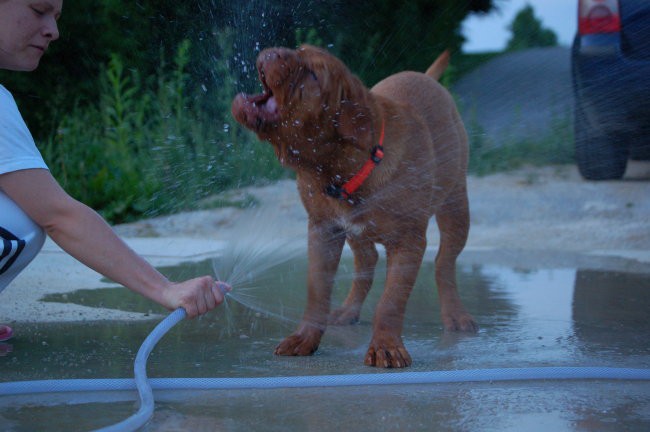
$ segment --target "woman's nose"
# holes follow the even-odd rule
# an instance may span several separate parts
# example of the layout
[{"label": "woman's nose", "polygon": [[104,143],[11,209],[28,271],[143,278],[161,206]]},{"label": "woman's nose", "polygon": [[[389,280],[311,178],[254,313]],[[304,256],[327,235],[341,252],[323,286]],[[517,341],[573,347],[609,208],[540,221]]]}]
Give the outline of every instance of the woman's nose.
[{"label": "woman's nose", "polygon": [[53,17],[48,17],[43,29],[43,35],[48,38],[52,40],[57,40],[59,37],[59,32],[57,22],[57,20]]}]

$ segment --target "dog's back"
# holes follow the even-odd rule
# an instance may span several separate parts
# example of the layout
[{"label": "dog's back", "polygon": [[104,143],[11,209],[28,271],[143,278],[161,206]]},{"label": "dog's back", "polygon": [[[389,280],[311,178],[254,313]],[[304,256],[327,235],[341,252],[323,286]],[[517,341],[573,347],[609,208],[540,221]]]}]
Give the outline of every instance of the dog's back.
[{"label": "dog's back", "polygon": [[[453,180],[465,179],[468,159],[468,140],[466,132],[452,96],[434,77],[440,73],[440,64],[439,59],[428,69],[428,74],[409,71],[405,71],[389,76],[375,85],[370,91],[384,100],[401,106],[401,110],[407,110],[409,115],[419,117],[424,125],[428,128],[430,141],[410,143],[416,146],[431,145],[436,154],[444,154],[445,158],[435,158],[435,166],[436,176],[443,184],[436,185],[449,189],[448,181]],[[399,120],[395,124],[399,125]]]}]

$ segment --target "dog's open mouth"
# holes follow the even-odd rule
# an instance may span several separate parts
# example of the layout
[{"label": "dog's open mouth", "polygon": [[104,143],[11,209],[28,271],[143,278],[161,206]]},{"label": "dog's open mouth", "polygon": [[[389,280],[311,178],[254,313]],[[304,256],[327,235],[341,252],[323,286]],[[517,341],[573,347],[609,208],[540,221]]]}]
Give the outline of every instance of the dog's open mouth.
[{"label": "dog's open mouth", "polygon": [[263,91],[260,95],[256,96],[255,104],[268,113],[273,115],[278,113],[278,106],[277,101],[273,94],[273,92],[267,83],[266,79],[266,75],[263,69],[260,69],[259,74],[259,78],[261,83],[263,87]]},{"label": "dog's open mouth", "polygon": [[257,95],[252,98],[252,103],[261,110],[267,113],[271,116],[278,115],[278,108],[277,101],[272,93],[269,89],[265,89],[264,93]]},{"label": "dog's open mouth", "polygon": [[278,123],[280,118],[279,106],[273,92],[267,84],[265,77],[264,72],[260,71],[259,75],[263,88],[262,93],[254,95],[249,95],[242,93],[238,95],[233,102],[232,111],[236,119],[250,128],[256,131],[261,132]]},{"label": "dog's open mouth", "polygon": [[247,96],[247,101],[259,110],[270,115],[277,114],[278,110],[277,102],[271,91],[266,90],[262,93],[257,95]]}]

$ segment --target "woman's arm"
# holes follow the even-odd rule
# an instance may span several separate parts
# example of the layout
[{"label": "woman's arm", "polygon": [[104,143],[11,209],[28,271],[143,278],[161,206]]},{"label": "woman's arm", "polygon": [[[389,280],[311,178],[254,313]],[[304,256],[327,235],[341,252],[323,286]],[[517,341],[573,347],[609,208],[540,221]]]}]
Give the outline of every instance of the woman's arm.
[{"label": "woman's arm", "polygon": [[171,282],[131,249],[117,236],[109,225],[92,209],[69,196],[54,179],[47,169],[28,169],[0,175],[0,189],[23,209],[62,249],[87,266],[116,282],[172,310],[182,306],[190,317],[194,317],[214,308],[224,300],[223,294],[211,276],[205,276],[179,283]]}]

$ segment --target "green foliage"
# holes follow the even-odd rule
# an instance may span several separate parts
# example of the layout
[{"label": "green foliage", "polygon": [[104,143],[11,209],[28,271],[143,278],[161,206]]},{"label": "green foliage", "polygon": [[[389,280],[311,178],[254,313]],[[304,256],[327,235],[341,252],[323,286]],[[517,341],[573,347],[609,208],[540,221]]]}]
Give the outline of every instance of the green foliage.
[{"label": "green foliage", "polygon": [[[425,70],[438,54],[448,48],[456,52],[461,45],[460,23],[470,11],[485,12],[490,10],[495,0],[327,1],[288,2],[281,0],[231,2],[220,0],[181,2],[174,0],[66,0],[60,24],[61,39],[52,44],[37,71],[28,74],[0,71],[0,81],[15,95],[22,113],[55,176],[72,195],[102,212],[112,223],[194,207],[203,197],[226,189],[288,175],[277,162],[270,146],[239,126],[230,116],[230,104],[236,92],[259,88],[253,61],[260,49],[272,45],[290,46],[299,41],[328,47],[368,84],[401,69]],[[445,80],[450,82],[463,71],[454,66]]]},{"label": "green foliage", "polygon": [[[256,181],[282,177],[284,173],[277,163],[270,146],[260,143],[250,134],[230,124],[229,109],[219,118],[207,118],[188,91],[189,74],[185,71],[189,61],[190,43],[182,41],[169,68],[162,57],[156,80],[141,81],[136,70],[126,68],[120,58],[114,54],[100,77],[100,96],[97,105],[74,108],[62,121],[56,133],[42,151],[53,173],[69,193],[99,211],[111,222],[121,222],[157,214],[196,208],[202,198],[231,187],[251,184]],[[215,94],[215,103],[222,108],[230,106],[231,92]],[[222,48],[229,45],[228,29],[216,37]]]},{"label": "green foliage", "polygon": [[[400,69],[424,70],[437,55],[446,48],[456,49],[461,45],[460,23],[469,11],[488,11],[495,0],[420,0],[409,2],[390,0],[331,1],[311,0],[296,2],[273,0],[237,2],[220,0],[196,1],[161,0],[104,0],[100,1],[66,0],[59,24],[61,39],[51,44],[37,71],[28,74],[0,71],[0,81],[13,93],[30,128],[37,141],[47,138],[74,106],[82,107],[93,104],[98,100],[97,78],[114,54],[144,79],[157,76],[161,56],[171,60],[182,40],[190,41],[188,63],[184,70],[190,76],[185,84],[195,101],[213,116],[222,115],[211,102],[211,90],[222,83],[214,79],[218,63],[229,64],[235,92],[255,86],[254,61],[259,49],[272,45],[292,46],[298,40],[329,47],[370,86],[380,78]],[[231,29],[230,57],[215,52],[215,38],[225,30]],[[208,88],[207,92],[198,91],[203,87]]]},{"label": "green foliage", "polygon": [[353,2],[337,0],[324,3],[322,15],[337,15],[336,24],[325,28],[321,31],[321,37],[332,45],[331,50],[343,60],[369,87],[387,75],[406,69],[411,70],[424,71],[438,55],[446,49],[457,52],[463,41],[460,24],[470,11],[486,11],[491,9],[492,1],[444,0],[417,0],[405,2],[401,0],[387,0],[378,2],[364,1]]},{"label": "green foliage", "polygon": [[318,35],[318,31],[314,28],[304,29],[299,27],[296,31],[296,46],[299,46],[303,44],[307,44],[324,47],[324,42],[322,38]]},{"label": "green foliage", "polygon": [[534,138],[521,139],[515,138],[506,138],[498,144],[486,139],[486,135],[480,133],[480,128],[475,124],[471,124],[471,129],[475,131],[470,138],[470,151],[469,172],[476,175],[488,175],[496,172],[512,170],[528,165],[538,166],[574,163],[573,132],[571,117],[568,113],[553,118],[548,133]]},{"label": "green foliage", "polygon": [[540,20],[535,16],[533,8],[529,3],[517,14],[509,27],[512,35],[507,44],[506,51],[518,50],[536,47],[544,47],[557,46],[558,43],[557,36],[552,30],[543,28]]}]

